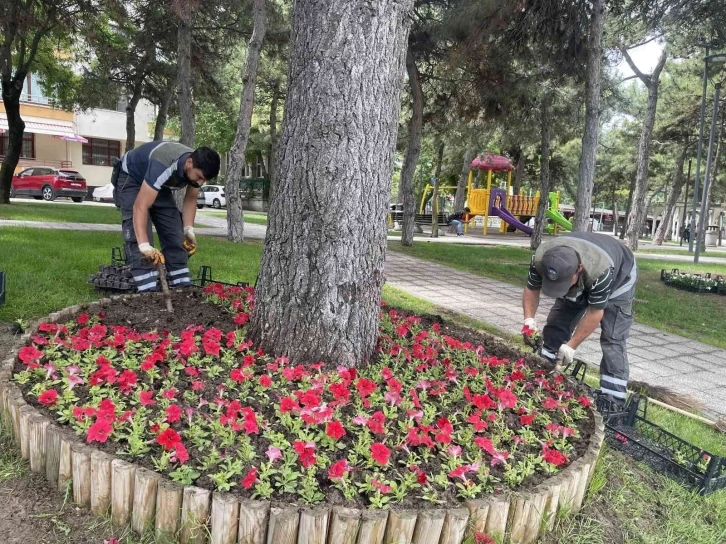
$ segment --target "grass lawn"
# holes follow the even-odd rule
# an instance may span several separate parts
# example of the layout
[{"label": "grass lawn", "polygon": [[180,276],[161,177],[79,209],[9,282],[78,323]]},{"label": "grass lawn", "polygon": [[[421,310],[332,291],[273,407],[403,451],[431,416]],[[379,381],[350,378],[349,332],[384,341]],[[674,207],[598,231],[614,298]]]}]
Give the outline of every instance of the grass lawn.
[{"label": "grass lawn", "polygon": [[[559,519],[555,531],[543,540],[549,544],[565,542],[582,544],[641,543],[673,543],[723,544],[726,540],[726,489],[704,498],[700,497],[615,451],[605,448],[599,462],[583,509],[579,514]],[[86,283],[88,276],[101,263],[109,262],[110,248],[119,243],[118,235],[109,233],[58,231],[4,227],[0,232],[0,267],[9,273],[9,296],[6,307],[0,310],[0,322],[9,322],[19,317],[34,318],[72,304],[95,299],[97,294]],[[436,250],[427,257],[441,261],[449,258],[461,268],[484,271],[493,277],[522,282],[526,274],[527,252],[518,248],[495,247],[488,248],[425,244],[419,243],[413,249],[421,253]],[[243,280],[253,282],[257,273],[262,246],[258,243],[234,245],[222,240],[200,236],[198,254],[191,260],[193,268],[203,263],[211,265],[217,279],[230,281]],[[653,406],[649,408],[650,417],[676,434],[716,454],[726,454],[726,435],[718,433],[699,423]],[[63,527],[72,527],[72,533],[55,542],[71,542],[82,533],[119,537],[122,544],[152,543],[151,535],[139,539],[132,537],[126,529],[112,529],[103,518],[89,521],[79,529],[68,514],[76,509],[62,505],[57,512],[36,512],[28,505],[29,513],[39,516],[53,515],[53,523]],[[27,463],[21,460],[14,445],[0,428],[0,495],[15,488],[29,476]],[[437,313],[460,324],[492,331],[489,326],[446,311],[385,285],[384,298],[388,303],[421,313]]]},{"label": "grass lawn", "polygon": [[114,206],[93,206],[77,204],[53,203],[21,203],[13,202],[9,204],[0,205],[0,220],[6,219],[28,221],[59,222],[91,223],[108,224],[120,224],[120,212]]},{"label": "grass lawn", "polygon": [[[267,225],[267,215],[258,213],[245,211],[244,214],[244,221],[250,223],[265,225]],[[203,215],[208,215],[216,217],[226,218],[226,211],[210,211],[212,212],[207,212]]]},{"label": "grass lawn", "polygon": [[[635,306],[636,318],[638,322],[722,348],[726,348],[726,337],[723,333],[723,325],[726,321],[726,298],[715,295],[691,293],[668,287],[660,281],[660,270],[677,268],[691,272],[710,272],[726,275],[726,264],[702,264],[696,265],[647,258],[638,260],[639,276]],[[394,241],[388,247],[393,250],[479,275],[525,287],[531,252],[524,248],[505,246],[474,246],[450,244],[416,243],[411,247],[404,247]]]}]

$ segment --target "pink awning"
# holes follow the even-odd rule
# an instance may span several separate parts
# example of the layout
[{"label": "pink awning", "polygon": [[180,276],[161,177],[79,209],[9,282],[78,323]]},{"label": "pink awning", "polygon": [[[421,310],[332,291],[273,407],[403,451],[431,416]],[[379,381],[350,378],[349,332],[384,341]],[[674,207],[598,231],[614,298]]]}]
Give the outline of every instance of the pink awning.
[{"label": "pink awning", "polygon": [[68,141],[72,141],[84,143],[88,143],[88,140],[84,137],[77,134],[72,134],[74,135],[65,135],[61,136],[57,135],[53,137]]},{"label": "pink awning", "polygon": [[[50,123],[31,120],[25,120],[25,132],[28,133],[40,134],[56,136],[68,136],[72,137],[76,136],[72,122],[64,123]],[[0,130],[4,130],[7,131],[9,127],[6,115],[2,115],[0,118]]]}]

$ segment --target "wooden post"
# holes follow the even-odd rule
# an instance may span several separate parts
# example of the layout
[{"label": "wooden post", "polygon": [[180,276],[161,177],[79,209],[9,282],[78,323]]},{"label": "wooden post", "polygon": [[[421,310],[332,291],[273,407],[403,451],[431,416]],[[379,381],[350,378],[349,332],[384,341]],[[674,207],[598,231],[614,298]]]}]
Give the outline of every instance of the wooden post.
[{"label": "wooden post", "polygon": [[466,507],[447,510],[441,534],[440,544],[460,544],[464,539],[469,518],[469,511]]},{"label": "wooden post", "polygon": [[[357,544],[382,544],[384,538],[388,515],[387,510],[363,510],[361,516],[360,528],[358,537]],[[330,540],[330,544],[334,541]]]},{"label": "wooden post", "polygon": [[486,523],[490,506],[488,501],[484,499],[475,499],[465,501],[465,505],[469,511],[469,526],[467,534],[471,538],[475,532],[486,533]]},{"label": "wooden post", "polygon": [[384,544],[410,544],[412,539],[415,528],[418,513],[414,510],[390,510],[384,539]]},{"label": "wooden post", "polygon": [[12,432],[16,446],[19,448],[22,442],[20,431],[20,408],[26,404],[20,392],[18,391],[10,395],[8,402],[11,418],[12,428]]},{"label": "wooden post", "polygon": [[71,448],[72,466],[72,476],[73,498],[74,502],[78,505],[85,508],[89,507],[91,502],[91,464],[90,449],[82,444],[73,444]]},{"label": "wooden post", "polygon": [[133,506],[131,524],[132,530],[141,536],[148,528],[153,526],[156,509],[157,495],[157,487],[161,476],[157,473],[153,471],[141,468],[136,468],[135,475],[133,493]]},{"label": "wooden post", "polygon": [[31,471],[40,473],[46,471],[46,430],[50,422],[47,418],[39,414],[35,414],[29,421],[29,454]]},{"label": "wooden post", "polygon": [[[297,544],[327,544],[327,537],[330,514],[329,508],[324,507],[303,509],[300,514],[299,529],[298,531]],[[355,540],[351,540],[349,544],[355,544]]]},{"label": "wooden post", "polygon": [[61,493],[65,494],[72,479],[73,470],[72,467],[72,456],[71,447],[75,443],[70,435],[61,434],[60,439],[60,451],[58,477],[58,488]]},{"label": "wooden post", "polygon": [[573,502],[573,511],[578,513],[581,508],[587,491],[589,480],[590,469],[594,464],[594,456],[592,453],[588,453],[582,458],[581,465],[579,472],[578,483]]},{"label": "wooden post", "polygon": [[214,492],[212,496],[211,524],[211,540],[212,544],[236,544],[238,531],[239,519],[239,500],[234,495]]},{"label": "wooden post", "polygon": [[446,514],[445,510],[425,510],[419,512],[412,540],[412,544],[438,544],[439,542]]},{"label": "wooden post", "polygon": [[183,496],[183,488],[179,485],[166,479],[162,479],[158,482],[157,489],[156,519],[155,523],[157,540],[163,541],[167,539],[175,538],[180,526],[181,511]]},{"label": "wooden post", "polygon": [[529,514],[526,524],[526,529],[523,541],[524,544],[531,544],[536,542],[542,529],[546,503],[548,498],[548,490],[546,486],[536,489],[536,493],[533,494],[530,500]]},{"label": "wooden post", "polygon": [[563,484],[562,476],[558,475],[548,481],[548,491],[544,509],[544,515],[546,532],[549,532],[553,530],[559,505],[560,495]]},{"label": "wooden post", "polygon": [[114,526],[122,526],[130,522],[134,495],[134,483],[136,467],[134,465],[118,459],[114,459],[112,463],[111,521]]},{"label": "wooden post", "polygon": [[22,459],[29,460],[29,443],[30,439],[29,420],[32,416],[36,414],[36,410],[27,404],[22,405],[19,409],[20,446]]},{"label": "wooden post", "polygon": [[569,513],[574,510],[574,504],[579,478],[579,464],[576,460],[573,464],[566,468],[567,472],[566,476],[563,480],[563,483],[560,491],[559,504],[559,509]]},{"label": "wooden post", "polygon": [[241,502],[240,507],[238,535],[239,544],[266,544],[267,529],[270,503],[266,501],[260,501],[246,500]]},{"label": "wooden post", "polygon": [[339,506],[334,506],[331,521],[329,543],[351,544],[355,544],[359,530],[360,524],[361,511],[357,509],[347,508]]},{"label": "wooden post", "polygon": [[53,484],[57,486],[60,460],[61,440],[61,429],[55,425],[49,425],[46,430],[46,479]]},{"label": "wooden post", "polygon": [[490,503],[485,532],[491,537],[495,537],[497,535],[503,538],[507,525],[509,506],[509,498],[505,496],[492,496],[489,500]]},{"label": "wooden post", "polygon": [[293,507],[282,508],[272,507],[270,509],[267,540],[267,544],[296,544],[299,522],[299,512],[297,508]]},{"label": "wooden post", "polygon": [[188,486],[184,488],[182,505],[180,543],[183,544],[204,544],[207,540],[207,524],[210,512],[211,491],[193,486]]},{"label": "wooden post", "polygon": [[113,457],[95,449],[91,454],[91,511],[94,515],[99,516],[107,515],[110,509],[111,505],[112,475],[112,465]]}]

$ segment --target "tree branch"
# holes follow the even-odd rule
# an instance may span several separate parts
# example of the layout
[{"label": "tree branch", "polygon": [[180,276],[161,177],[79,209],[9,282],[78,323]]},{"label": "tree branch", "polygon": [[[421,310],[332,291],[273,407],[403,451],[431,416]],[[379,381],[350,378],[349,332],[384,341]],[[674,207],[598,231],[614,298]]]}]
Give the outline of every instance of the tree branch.
[{"label": "tree branch", "polygon": [[620,49],[622,53],[624,58],[631,69],[634,73],[646,86],[646,87],[650,87],[651,83],[651,79],[640,71],[634,63],[631,58],[626,49],[621,47]]}]

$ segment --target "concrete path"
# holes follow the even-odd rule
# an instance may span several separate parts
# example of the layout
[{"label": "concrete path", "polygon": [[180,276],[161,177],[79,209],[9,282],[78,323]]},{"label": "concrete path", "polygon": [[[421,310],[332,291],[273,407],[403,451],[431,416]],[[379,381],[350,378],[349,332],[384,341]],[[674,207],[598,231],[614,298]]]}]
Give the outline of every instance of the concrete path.
[{"label": "concrete path", "polygon": [[[632,327],[628,347],[631,379],[671,388],[680,393],[688,394],[704,405],[706,412],[714,416],[726,416],[726,351],[695,341],[636,323]],[[519,334],[522,325],[521,288],[426,261],[403,255],[394,251],[387,251],[386,282],[390,285],[449,310],[460,313],[490,324],[509,334]],[[602,356],[597,332],[579,347],[577,356],[593,365],[598,365]],[[538,324],[542,327],[553,300],[544,298],[537,315]]]}]

